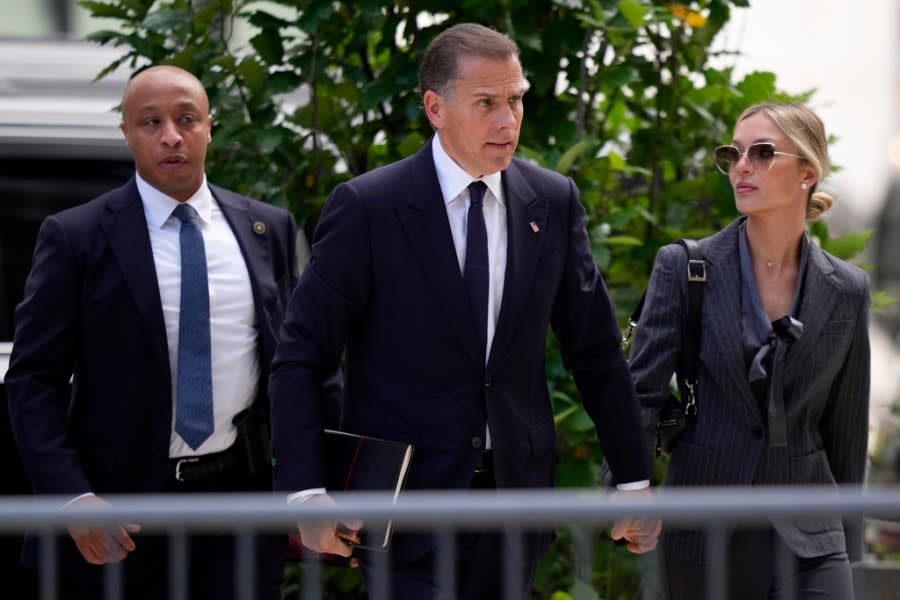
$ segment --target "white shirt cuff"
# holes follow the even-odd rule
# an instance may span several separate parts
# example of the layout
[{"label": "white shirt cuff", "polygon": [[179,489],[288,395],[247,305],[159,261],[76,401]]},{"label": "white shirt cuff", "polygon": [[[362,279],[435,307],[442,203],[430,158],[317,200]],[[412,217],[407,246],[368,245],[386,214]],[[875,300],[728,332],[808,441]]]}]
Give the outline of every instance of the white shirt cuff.
[{"label": "white shirt cuff", "polygon": [[287,504],[300,504],[305,502],[315,495],[322,495],[326,494],[326,488],[311,488],[291,494],[287,497]]},{"label": "white shirt cuff", "polygon": [[94,492],[88,492],[79,495],[65,503],[62,508],[67,508],[78,501],[86,497],[95,496]]},{"label": "white shirt cuff", "polygon": [[642,480],[640,481],[617,484],[615,489],[622,491],[633,491],[638,490],[645,489],[650,487],[650,480]]}]

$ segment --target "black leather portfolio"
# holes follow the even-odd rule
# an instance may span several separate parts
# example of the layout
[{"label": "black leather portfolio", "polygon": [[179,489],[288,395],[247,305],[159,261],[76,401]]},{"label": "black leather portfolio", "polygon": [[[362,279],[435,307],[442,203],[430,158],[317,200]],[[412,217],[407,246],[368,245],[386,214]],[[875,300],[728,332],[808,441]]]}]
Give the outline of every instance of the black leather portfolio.
[{"label": "black leather portfolio", "polygon": [[[395,502],[403,488],[413,453],[413,445],[406,443],[326,429],[324,433],[328,492],[375,491],[386,491],[392,493]],[[357,547],[374,550],[386,550],[389,545],[392,532],[392,523],[388,521],[383,523],[365,523],[360,533],[360,541]]]}]

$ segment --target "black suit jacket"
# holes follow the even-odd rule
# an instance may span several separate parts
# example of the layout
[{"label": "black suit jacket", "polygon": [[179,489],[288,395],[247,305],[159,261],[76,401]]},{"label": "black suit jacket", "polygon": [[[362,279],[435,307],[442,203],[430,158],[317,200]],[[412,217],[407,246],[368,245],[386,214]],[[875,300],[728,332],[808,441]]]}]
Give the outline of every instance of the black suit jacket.
[{"label": "black suit jacket", "polygon": [[[708,266],[702,310],[698,391],[699,412],[675,447],[666,472],[666,485],[826,485],[862,483],[865,470],[868,424],[870,361],[868,332],[869,284],[867,275],[860,269],[830,255],[811,243],[797,318],[805,325],[802,337],[788,348],[782,371],[788,436],[786,448],[769,446],[766,417],[748,382],[748,368],[742,349],[741,314],[741,280],[738,244],[739,219],[718,233],[699,242]],[[653,269],[639,326],[636,330],[630,365],[645,418],[647,438],[652,440],[660,407],[666,395],[683,337],[681,320],[686,296],[685,253],[679,244],[662,247]],[[774,526],[795,553],[807,558],[845,551],[858,560],[862,546],[859,531],[850,527],[851,539],[845,541],[845,530],[839,518],[775,521]],[[698,562],[704,559],[702,536],[696,533],[665,534],[662,542],[678,554]]]},{"label": "black suit jacket", "polygon": [[[160,296],[144,210],[134,180],[125,185],[87,203],[47,218],[41,227],[23,301],[17,308],[15,339],[6,383],[13,431],[36,493],[46,494],[163,492],[172,422],[172,403],[168,353]],[[212,193],[235,234],[249,272],[258,324],[261,374],[257,402],[266,407],[268,369],[285,306],[297,278],[295,221],[288,212],[211,185]],[[263,222],[265,231],[257,234],[253,224]]]},{"label": "black suit jacket", "polygon": [[[639,410],[623,354],[613,308],[591,253],[585,228],[586,216],[572,180],[517,159],[502,174],[507,215],[508,250],[503,299],[487,365],[478,344],[429,143],[415,155],[337,186],[328,201],[317,229],[311,257],[292,298],[278,346],[270,384],[277,489],[292,491],[324,486],[321,428],[327,409],[318,390],[324,376],[335,368],[346,350],[343,426],[347,431],[414,443],[415,453],[407,484],[410,489],[468,488],[489,424],[498,488],[553,487],[555,427],[545,372],[545,336],[550,325],[559,341],[565,366],[572,372],[618,482],[649,479],[649,461],[642,438]],[[394,551],[407,557],[424,551],[429,545],[398,540]],[[531,559],[546,549],[549,535],[531,542]]]}]

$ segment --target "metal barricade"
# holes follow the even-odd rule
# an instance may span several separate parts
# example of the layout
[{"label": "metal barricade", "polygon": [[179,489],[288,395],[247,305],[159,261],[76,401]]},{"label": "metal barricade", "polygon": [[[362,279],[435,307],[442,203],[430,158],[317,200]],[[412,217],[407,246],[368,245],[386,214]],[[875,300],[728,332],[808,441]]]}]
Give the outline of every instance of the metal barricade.
[{"label": "metal barricade", "polygon": [[[40,569],[40,600],[56,600],[57,556],[55,537],[71,524],[137,522],[146,531],[167,533],[169,539],[172,598],[187,598],[185,567],[189,534],[211,532],[236,534],[238,599],[253,600],[253,534],[259,532],[291,532],[299,521],[362,519],[366,521],[392,520],[396,531],[428,531],[437,534],[437,578],[449,597],[453,597],[453,542],[456,531],[493,529],[505,532],[510,551],[506,552],[504,574],[511,583],[523,557],[521,541],[524,531],[564,527],[572,530],[576,569],[589,569],[592,561],[590,544],[585,534],[625,516],[662,518],[664,525],[689,526],[707,531],[707,588],[710,598],[725,598],[728,575],[724,561],[727,532],[739,526],[764,525],[771,519],[813,518],[839,514],[845,517],[895,518],[900,509],[900,487],[792,488],[666,488],[637,503],[598,490],[537,490],[405,492],[395,504],[390,494],[369,493],[334,495],[338,503],[288,505],[281,494],[234,494],[111,496],[109,507],[62,510],[67,498],[39,497],[0,497],[0,533],[36,533],[43,539]],[[321,565],[316,560],[305,561],[302,598],[310,600],[322,597]],[[106,599],[121,599],[122,565],[105,566]],[[388,581],[374,580],[369,594],[374,600],[389,597]],[[783,575],[792,572],[791,554],[784,550],[777,558],[777,568]],[[507,598],[522,598],[515,585],[507,585]]]}]

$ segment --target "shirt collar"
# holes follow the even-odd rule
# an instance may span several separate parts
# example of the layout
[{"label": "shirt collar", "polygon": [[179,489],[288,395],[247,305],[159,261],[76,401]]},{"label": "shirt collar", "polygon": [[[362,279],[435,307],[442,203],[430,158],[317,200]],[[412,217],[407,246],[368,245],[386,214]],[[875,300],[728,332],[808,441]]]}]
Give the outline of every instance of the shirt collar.
[{"label": "shirt collar", "polygon": [[[136,173],[135,180],[144,209],[148,224],[153,227],[160,228],[164,225],[180,202],[158,190]],[[212,208],[213,198],[204,173],[203,182],[195,193],[186,201],[197,211],[200,220],[206,223],[210,223],[212,218]]]},{"label": "shirt collar", "polygon": [[435,133],[432,139],[432,154],[445,205],[455,200],[473,181],[483,181],[501,206],[505,205],[503,196],[501,171],[483,176],[479,179],[474,178],[463,169],[447,154],[439,140],[439,134]]}]

